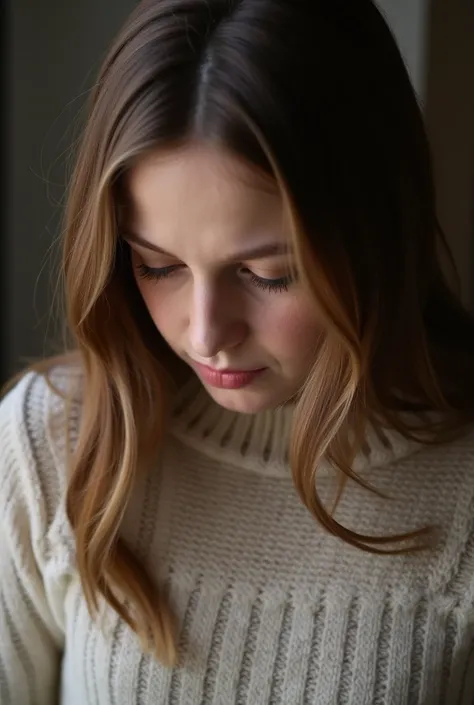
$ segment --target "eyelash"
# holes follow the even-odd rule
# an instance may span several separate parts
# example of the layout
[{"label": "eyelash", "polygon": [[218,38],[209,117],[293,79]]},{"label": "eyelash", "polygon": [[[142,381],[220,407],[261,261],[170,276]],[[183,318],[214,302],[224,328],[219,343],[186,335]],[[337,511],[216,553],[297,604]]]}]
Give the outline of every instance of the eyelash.
[{"label": "eyelash", "polygon": [[[290,284],[295,280],[290,276],[281,277],[276,279],[267,279],[259,277],[248,270],[249,275],[249,279],[254,286],[263,290],[278,293],[288,291]],[[176,265],[162,268],[151,268],[144,264],[141,264],[137,266],[140,277],[147,280],[158,281],[165,279],[177,271],[180,265]]]}]

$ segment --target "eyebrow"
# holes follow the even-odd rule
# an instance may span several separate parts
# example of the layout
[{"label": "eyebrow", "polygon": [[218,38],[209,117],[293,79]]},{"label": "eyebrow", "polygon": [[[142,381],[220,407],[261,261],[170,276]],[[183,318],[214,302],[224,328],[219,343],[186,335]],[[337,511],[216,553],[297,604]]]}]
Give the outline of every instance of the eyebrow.
[{"label": "eyebrow", "polygon": [[[289,243],[268,243],[268,244],[250,248],[230,257],[225,261],[232,262],[247,260],[263,259],[269,257],[288,254],[292,251]],[[176,257],[162,248],[148,241],[137,234],[127,231],[122,236],[124,240],[133,243],[157,253],[170,257]]]}]

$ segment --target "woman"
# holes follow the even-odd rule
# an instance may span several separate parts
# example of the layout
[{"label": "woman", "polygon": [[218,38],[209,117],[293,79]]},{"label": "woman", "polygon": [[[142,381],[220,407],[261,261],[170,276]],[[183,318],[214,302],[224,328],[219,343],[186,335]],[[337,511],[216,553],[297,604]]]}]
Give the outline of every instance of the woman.
[{"label": "woman", "polygon": [[69,195],[63,259],[67,315],[74,350],[27,373],[1,405],[0,697],[2,704],[120,705],[161,703],[314,704],[468,704],[474,696],[474,322],[451,291],[442,272],[429,151],[417,101],[394,40],[375,6],[367,0],[147,0],[138,6],[109,53],[95,87],[90,114]]}]

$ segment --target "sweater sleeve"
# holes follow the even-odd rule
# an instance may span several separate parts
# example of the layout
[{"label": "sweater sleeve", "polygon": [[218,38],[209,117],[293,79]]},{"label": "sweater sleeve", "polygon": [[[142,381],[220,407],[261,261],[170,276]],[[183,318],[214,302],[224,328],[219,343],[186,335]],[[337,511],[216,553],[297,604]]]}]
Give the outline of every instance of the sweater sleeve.
[{"label": "sweater sleeve", "polygon": [[48,542],[55,525],[63,523],[58,517],[61,500],[61,483],[58,478],[57,459],[51,445],[51,421],[58,426],[58,419],[50,414],[53,395],[45,380],[37,374],[30,373],[24,377],[0,404],[0,701],[1,705],[55,705],[58,701],[63,631],[61,612],[64,595],[66,571],[58,571],[58,561],[64,563],[59,551],[48,549]]}]

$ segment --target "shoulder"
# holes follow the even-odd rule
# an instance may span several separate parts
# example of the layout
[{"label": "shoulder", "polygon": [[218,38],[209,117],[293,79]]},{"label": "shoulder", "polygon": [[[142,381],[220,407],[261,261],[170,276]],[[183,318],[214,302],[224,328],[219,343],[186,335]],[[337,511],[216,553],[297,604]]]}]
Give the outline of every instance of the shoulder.
[{"label": "shoulder", "polygon": [[[474,428],[470,427],[457,439],[443,446],[432,447],[420,456],[421,471],[425,474],[429,470],[425,486],[425,514],[434,527],[440,525],[442,537],[444,523],[444,551],[440,552],[441,560],[433,574],[433,580],[447,580],[448,594],[454,595],[458,604],[467,603],[471,610],[474,603]],[[419,494],[418,503],[422,502]],[[438,518],[445,521],[438,522]]]},{"label": "shoulder", "polygon": [[0,427],[8,426],[12,422],[20,424],[32,420],[41,423],[43,413],[54,411],[54,407],[66,401],[71,400],[77,403],[81,400],[83,374],[81,369],[76,363],[47,366],[40,371],[34,370],[29,371],[22,375],[16,383],[5,395],[0,403]]},{"label": "shoulder", "polygon": [[0,517],[9,524],[27,519],[30,529],[30,535],[43,538],[53,523],[67,486],[67,454],[74,445],[78,433],[81,405],[82,374],[78,366],[65,364],[53,367],[43,373],[32,371],[25,374],[0,402]]}]

